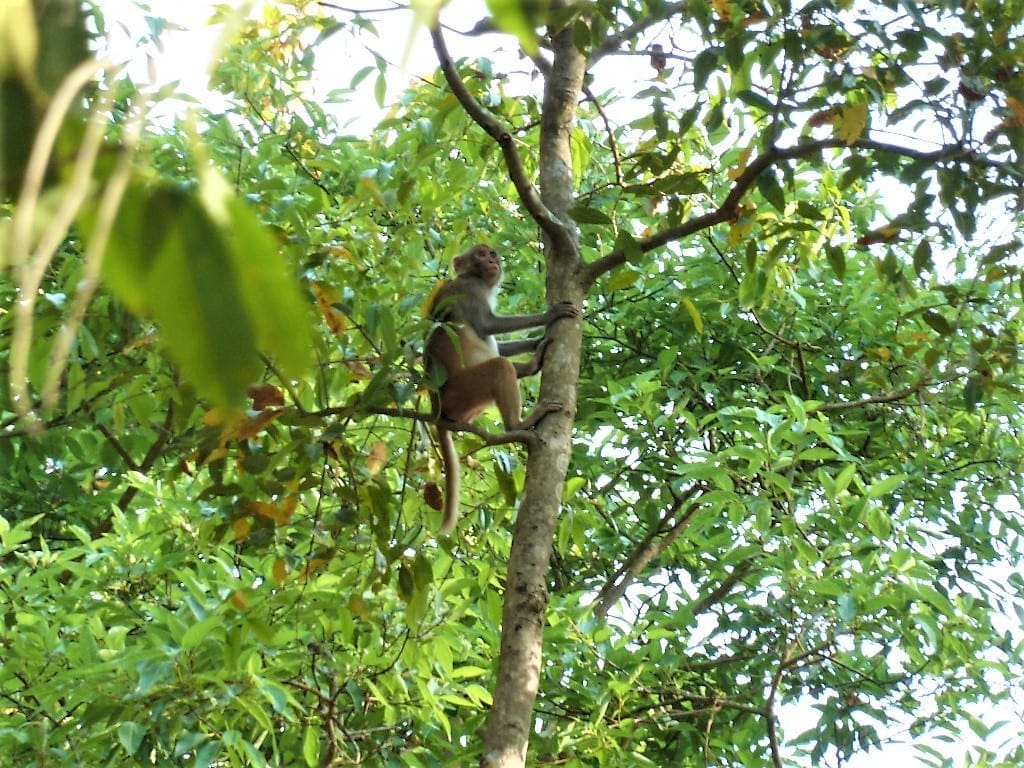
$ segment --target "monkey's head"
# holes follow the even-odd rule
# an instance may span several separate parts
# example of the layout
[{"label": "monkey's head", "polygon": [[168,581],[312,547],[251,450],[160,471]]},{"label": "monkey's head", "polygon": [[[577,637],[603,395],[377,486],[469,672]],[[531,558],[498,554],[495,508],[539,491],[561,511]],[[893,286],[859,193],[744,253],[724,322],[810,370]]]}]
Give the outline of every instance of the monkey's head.
[{"label": "monkey's head", "polygon": [[456,272],[460,277],[467,276],[479,277],[489,288],[495,286],[501,281],[503,273],[498,252],[492,247],[485,244],[476,244],[454,259],[454,265]]}]

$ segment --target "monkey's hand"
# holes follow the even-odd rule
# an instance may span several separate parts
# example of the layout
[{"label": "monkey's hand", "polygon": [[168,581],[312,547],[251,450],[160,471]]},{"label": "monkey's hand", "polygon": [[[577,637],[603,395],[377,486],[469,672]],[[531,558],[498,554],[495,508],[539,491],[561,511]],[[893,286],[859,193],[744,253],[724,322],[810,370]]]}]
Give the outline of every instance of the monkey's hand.
[{"label": "monkey's hand", "polygon": [[521,378],[534,375],[539,372],[543,362],[545,350],[551,341],[548,337],[544,337],[537,340],[532,358],[528,362],[522,363],[513,363],[517,373],[517,378]]},{"label": "monkey's hand", "polygon": [[558,302],[550,307],[545,314],[545,324],[548,325],[559,319],[566,318],[572,318],[580,316],[580,310],[570,302]]}]

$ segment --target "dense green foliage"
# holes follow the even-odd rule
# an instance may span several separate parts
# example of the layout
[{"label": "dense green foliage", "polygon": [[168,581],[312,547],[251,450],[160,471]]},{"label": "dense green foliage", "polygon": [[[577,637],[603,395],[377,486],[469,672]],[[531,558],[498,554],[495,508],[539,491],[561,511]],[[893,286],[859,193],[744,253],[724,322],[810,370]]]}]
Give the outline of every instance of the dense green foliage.
[{"label": "dense green foliage", "polygon": [[[641,54],[659,40],[670,56],[635,91],[597,71],[573,141],[582,247],[591,261],[621,247],[627,262],[599,278],[588,300],[572,462],[552,565],[550,624],[531,760],[541,766],[834,764],[887,741],[916,741],[923,766],[953,764],[937,746],[971,728],[977,763],[1012,766],[1024,762],[1019,729],[986,719],[991,706],[1020,695],[1023,605],[1021,566],[1020,256],[1024,81],[1021,2],[744,4],[689,2],[684,19],[652,27],[626,48]],[[230,106],[169,128],[149,124],[137,142],[126,196],[104,252],[102,282],[76,330],[65,366],[51,360],[91,266],[90,245],[103,230],[100,195],[91,196],[41,275],[25,362],[33,417],[17,399],[19,291],[35,263],[12,247],[24,162],[4,163],[0,259],[0,751],[16,765],[468,765],[474,760],[492,686],[511,521],[524,474],[520,450],[463,436],[465,518],[450,543],[433,540],[440,516],[430,503],[441,473],[426,423],[407,414],[429,409],[417,361],[428,328],[421,303],[463,245],[483,238],[507,254],[503,312],[538,311],[544,303],[540,232],[523,217],[497,147],[469,121],[439,76],[387,95],[383,54],[336,78],[329,105],[310,97],[318,46],[341,34],[385,50],[374,21],[300,2],[273,8],[240,28],[212,78]],[[477,59],[464,65],[472,92],[510,124],[529,164],[542,102],[518,63]],[[492,9],[529,46],[541,23],[571,23],[583,50],[675,5],[599,0],[588,17]],[[132,84],[105,74],[86,101],[101,108],[109,139],[91,173],[103,190],[118,181],[118,142],[132,131]],[[335,123],[372,79],[379,100],[398,100],[370,136],[349,137]],[[55,153],[32,227],[36,239],[72,182],[73,154]],[[728,201],[731,215],[643,255],[638,242],[716,211]],[[763,157],[770,158],[740,200],[726,196]],[[84,121],[70,114],[57,146],[80,142]],[[812,704],[820,722],[801,725],[786,707]],[[28,83],[22,69],[0,56],[5,83]],[[23,157],[6,129],[3,157]]]}]

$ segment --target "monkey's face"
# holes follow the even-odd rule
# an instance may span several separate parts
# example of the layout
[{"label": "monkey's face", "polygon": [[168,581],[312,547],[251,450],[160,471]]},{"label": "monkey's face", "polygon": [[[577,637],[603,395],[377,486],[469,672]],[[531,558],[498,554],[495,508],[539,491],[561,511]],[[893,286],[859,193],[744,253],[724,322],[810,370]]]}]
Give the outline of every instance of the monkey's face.
[{"label": "monkey's face", "polygon": [[486,245],[479,245],[472,252],[472,268],[475,273],[482,278],[489,287],[495,285],[501,280],[502,272],[499,255],[495,249]]}]

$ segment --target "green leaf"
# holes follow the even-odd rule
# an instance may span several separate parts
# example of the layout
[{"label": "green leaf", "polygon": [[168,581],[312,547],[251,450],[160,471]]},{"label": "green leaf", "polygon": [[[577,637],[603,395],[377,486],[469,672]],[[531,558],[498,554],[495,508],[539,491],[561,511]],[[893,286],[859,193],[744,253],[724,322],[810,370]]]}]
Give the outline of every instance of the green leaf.
[{"label": "green leaf", "polygon": [[844,251],[840,248],[829,243],[825,248],[825,256],[830,266],[838,279],[842,281],[844,278],[846,270],[846,261]]},{"label": "green leaf", "polygon": [[840,619],[846,623],[850,622],[857,616],[857,601],[850,593],[843,593],[838,598],[838,612]]},{"label": "green leaf", "polygon": [[660,140],[664,140],[668,134],[668,127],[666,111],[661,97],[656,97],[653,101],[651,114],[655,129],[655,133]]},{"label": "green leaf", "polygon": [[758,189],[764,198],[777,210],[784,214],[786,205],[785,195],[773,169],[769,168],[762,172],[758,177],[757,183]]},{"label": "green leaf", "polygon": [[897,474],[881,479],[869,486],[866,493],[866,498],[871,499],[877,499],[887,497],[907,479],[906,474]]},{"label": "green leaf", "polygon": [[607,225],[612,223],[611,219],[602,211],[582,205],[576,205],[569,209],[569,214],[577,223]]},{"label": "green leaf", "polygon": [[578,476],[574,476],[567,479],[563,488],[562,499],[563,504],[569,502],[576,494],[579,490],[586,486],[588,480],[584,477]]},{"label": "green leaf", "polygon": [[952,328],[944,316],[934,310],[927,310],[922,315],[923,321],[940,335],[944,337],[949,336],[952,332]]},{"label": "green leaf", "polygon": [[244,203],[217,182],[204,187],[202,201],[181,189],[132,187],[115,223],[103,269],[106,283],[133,312],[154,317],[170,354],[188,379],[217,405],[232,406],[241,403],[247,386],[256,380],[262,367],[258,353],[270,354],[285,370],[298,374],[308,362],[308,326],[304,305],[273,240]]},{"label": "green leaf", "polygon": [[317,729],[308,724],[304,730],[302,752],[303,750],[303,757],[307,765],[313,768],[319,764],[320,752],[320,742]]},{"label": "green leaf", "polygon": [[534,24],[542,23],[543,19],[539,18],[531,18],[526,14],[527,5],[517,0],[487,0],[487,6],[493,17],[493,21],[498,28],[515,35],[526,54],[532,56],[539,52],[539,47]]},{"label": "green leaf", "polygon": [[963,392],[963,396],[965,407],[969,410],[975,409],[978,405],[984,401],[985,393],[985,389],[980,377],[972,375],[968,377],[964,385]]},{"label": "green leaf", "polygon": [[612,275],[606,282],[606,292],[611,293],[633,285],[641,277],[641,273],[628,267],[624,267]]},{"label": "green leaf", "polygon": [[868,528],[875,537],[880,540],[888,539],[892,531],[892,524],[889,515],[882,509],[875,505],[870,505],[866,511],[866,523]]},{"label": "green leaf", "polygon": [[918,275],[927,270],[931,270],[933,266],[930,243],[926,240],[921,240],[915,249],[913,256],[913,264],[915,271]]},{"label": "green leaf", "polygon": [[134,756],[137,752],[147,731],[146,727],[142,724],[134,721],[125,721],[120,723],[117,729],[118,740],[129,756]]},{"label": "green leaf", "polygon": [[704,90],[711,72],[717,68],[719,56],[721,52],[720,48],[712,46],[707,48],[695,57],[693,61],[693,84],[694,90],[699,92]]},{"label": "green leaf", "polygon": [[215,740],[208,741],[197,750],[193,766],[193,768],[209,768],[221,752],[222,742]]},{"label": "green leaf", "polygon": [[857,465],[852,463],[847,465],[835,476],[835,492],[836,498],[845,491],[856,474],[858,469]]},{"label": "green leaf", "polygon": [[210,632],[224,624],[224,619],[221,615],[214,614],[201,621],[194,624],[182,635],[181,642],[181,647],[187,650],[197,647]]},{"label": "green leaf", "polygon": [[777,111],[777,106],[771,101],[761,94],[749,89],[746,89],[739,92],[737,96],[740,100],[749,105],[757,108],[768,114],[772,114]]}]

